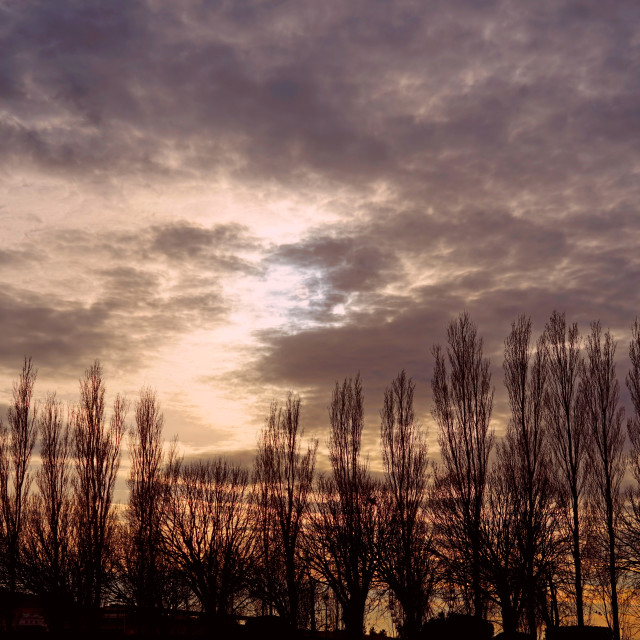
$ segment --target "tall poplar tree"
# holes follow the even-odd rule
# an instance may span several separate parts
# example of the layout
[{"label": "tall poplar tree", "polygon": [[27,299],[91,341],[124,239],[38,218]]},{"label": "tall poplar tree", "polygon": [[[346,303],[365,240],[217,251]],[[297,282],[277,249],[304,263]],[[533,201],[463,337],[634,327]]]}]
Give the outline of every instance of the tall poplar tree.
[{"label": "tall poplar tree", "polygon": [[105,414],[105,388],[101,363],[97,359],[80,380],[80,402],[73,412],[73,443],[76,465],[74,480],[75,515],[77,534],[77,577],[78,599],[89,627],[97,627],[113,554],[115,524],[112,503],[114,486],[119,466],[121,438],[125,429],[126,405],[125,399],[118,395],[115,399],[111,418],[108,425]]},{"label": "tall poplar tree", "polygon": [[464,591],[469,584],[472,592],[467,598],[467,605],[477,618],[483,617],[485,607],[481,571],[482,534],[481,529],[485,506],[485,493],[487,485],[489,456],[494,440],[493,432],[490,428],[494,391],[492,386],[489,360],[483,356],[483,340],[478,337],[476,326],[466,311],[448,325],[446,357],[440,346],[434,347],[435,367],[431,383],[434,403],[433,415],[439,427],[438,439],[442,457],[442,465],[436,476],[442,513],[441,522],[441,540],[446,542],[452,555],[450,571]]},{"label": "tall poplar tree", "polygon": [[608,330],[603,335],[600,322],[593,322],[586,344],[587,360],[582,382],[590,443],[589,452],[592,465],[591,481],[595,503],[604,518],[608,584],[610,592],[611,622],[615,640],[620,640],[619,606],[618,601],[618,570],[616,564],[616,535],[621,505],[621,493],[620,488],[625,469],[625,460],[623,454],[625,435],[623,430],[624,408],[619,405],[619,385],[615,368],[615,354],[616,344]]}]

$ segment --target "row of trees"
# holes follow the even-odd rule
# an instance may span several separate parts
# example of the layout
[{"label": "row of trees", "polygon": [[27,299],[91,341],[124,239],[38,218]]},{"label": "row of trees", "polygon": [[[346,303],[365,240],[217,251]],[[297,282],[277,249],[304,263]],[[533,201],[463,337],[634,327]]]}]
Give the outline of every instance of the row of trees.
[{"label": "row of trees", "polygon": [[[631,365],[627,380],[636,415],[627,424],[632,450],[625,452],[624,411],[619,402],[619,383],[616,376],[614,339],[595,322],[582,346],[577,324],[567,325],[564,315],[554,312],[535,345],[531,344],[531,321],[523,316],[516,320],[504,344],[504,380],[511,412],[505,436],[496,444],[489,426],[493,398],[488,361],[482,355],[482,343],[466,314],[449,326],[447,357],[436,347],[436,366],[432,384],[443,464],[435,472],[435,499],[441,501],[443,519],[436,528],[442,535],[443,556],[454,576],[453,585],[469,587],[469,610],[481,618],[493,606],[498,609],[504,631],[524,630],[534,637],[541,624],[551,628],[572,617],[579,627],[585,624],[585,601],[597,602],[616,639],[620,639],[620,592],[627,600],[637,587],[634,576],[638,558],[638,515],[640,379],[640,327],[636,321],[629,350]],[[635,476],[636,484],[622,488],[627,469]]]},{"label": "row of trees", "polygon": [[[14,387],[12,405],[0,429],[0,576],[7,592],[5,618],[7,626],[18,591],[37,593],[45,604],[50,628],[58,629],[74,618],[85,628],[99,624],[100,607],[111,601],[134,606],[141,631],[157,633],[162,613],[169,609],[198,609],[213,629],[244,613],[276,614],[292,628],[319,629],[340,622],[350,637],[360,638],[373,593],[386,605],[402,638],[417,638],[426,620],[437,611],[454,611],[497,620],[506,631],[524,630],[534,638],[539,628],[574,622],[581,627],[597,609],[620,640],[624,606],[636,592],[640,554],[640,324],[634,324],[627,383],[636,414],[626,423],[630,446],[625,450],[624,412],[620,405],[613,336],[594,323],[583,344],[576,325],[568,325],[563,314],[554,313],[534,345],[530,319],[518,317],[504,343],[504,378],[510,413],[504,437],[496,440],[491,424],[494,395],[490,366],[474,324],[466,313],[449,323],[446,347],[434,347],[433,416],[438,427],[440,462],[430,463],[425,432],[414,414],[414,382],[402,371],[386,389],[380,416],[380,440],[384,475],[373,477],[361,452],[365,400],[359,376],[335,385],[329,407],[329,474],[315,474],[317,442],[305,440],[300,421],[300,399],[293,394],[272,404],[260,438],[252,471],[219,459],[185,462],[163,443],[163,417],[154,391],[143,389],[135,403],[128,436],[131,459],[129,504],[118,510],[112,499],[129,405],[117,395],[107,421],[103,373],[98,361],[80,379],[80,403],[66,411],[52,394],[39,407],[31,400],[36,374],[28,358]],[[34,474],[30,460],[39,433],[41,466]]]}]

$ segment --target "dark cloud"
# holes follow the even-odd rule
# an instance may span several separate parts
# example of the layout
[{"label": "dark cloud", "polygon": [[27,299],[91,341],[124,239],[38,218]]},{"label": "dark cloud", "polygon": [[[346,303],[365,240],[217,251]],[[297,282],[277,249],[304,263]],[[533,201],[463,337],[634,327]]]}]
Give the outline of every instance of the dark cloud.
[{"label": "dark cloud", "polygon": [[346,229],[341,229],[343,235],[327,236],[312,236],[296,244],[281,245],[266,259],[267,264],[284,264],[292,266],[299,272],[307,274],[304,283],[311,298],[311,303],[307,309],[300,313],[300,318],[315,321],[326,320],[336,306],[346,302],[350,294],[376,290],[392,278],[397,277],[398,261],[393,254],[378,246],[375,238],[357,237],[349,234]]},{"label": "dark cloud", "polygon": [[238,256],[238,252],[259,247],[257,241],[249,235],[246,227],[238,224],[222,224],[207,228],[182,221],[152,228],[151,232],[152,238],[150,248],[150,253],[164,255],[168,260],[178,262],[191,262],[200,266],[204,270],[225,273],[241,272],[250,273],[255,272],[256,267]]},{"label": "dark cloud", "polygon": [[14,267],[18,266],[23,267],[27,267],[36,261],[36,257],[27,251],[21,250],[8,250],[0,248],[0,268],[5,267]]},{"label": "dark cloud", "polygon": [[[0,295],[0,323],[3,339],[0,349],[0,360],[11,370],[22,355],[33,355],[42,366],[59,369],[60,375],[74,375],[96,357],[111,361],[120,368],[134,370],[154,357],[160,346],[198,328],[216,326],[226,318],[231,307],[221,288],[221,277],[236,272],[251,272],[256,269],[233,253],[256,245],[240,225],[219,225],[209,229],[185,223],[176,223],[144,229],[136,233],[117,231],[94,232],[78,230],[54,231],[19,251],[5,251],[0,254],[0,266],[5,267],[6,279],[20,267],[19,259],[33,261],[37,258],[45,267],[41,274],[42,282],[23,288],[7,285]],[[48,274],[57,273],[63,284],[44,294],[37,285],[47,283]],[[93,301],[87,302],[82,293],[86,289]],[[157,258],[167,258],[168,266]]]},{"label": "dark cloud", "polygon": [[[69,365],[106,352],[118,353],[131,365],[154,350],[155,343],[224,321],[239,304],[223,286],[232,278],[249,276],[264,284],[272,271],[284,266],[299,276],[302,293],[283,290],[289,325],[255,332],[260,347],[239,376],[247,385],[247,398],[290,387],[304,390],[310,422],[326,426],[326,407],[334,381],[361,370],[370,397],[369,418],[374,423],[383,388],[402,367],[421,382],[421,415],[427,419],[431,344],[444,341],[446,324],[465,308],[476,319],[499,386],[503,339],[517,314],[530,313],[539,332],[553,309],[563,310],[586,331],[595,317],[624,337],[638,311],[639,241],[640,52],[637,42],[640,9],[633,1],[525,3],[514,0],[418,3],[407,1],[186,2],[177,10],[173,2],[30,1],[0,5],[0,157],[11,172],[42,176],[85,186],[143,184],[150,194],[158,186],[223,185],[255,195],[255,208],[234,223],[202,226],[189,219],[159,219],[135,231],[108,226],[99,234],[80,223],[73,229],[18,240],[0,251],[0,267],[10,283],[21,266],[59,274],[52,294],[35,293],[29,282],[2,290],[3,362],[37,350],[48,363],[68,356]],[[254,221],[269,222],[268,195],[319,211],[316,224],[299,238],[264,248],[252,234]],[[237,377],[218,384],[237,386]]]},{"label": "dark cloud", "polygon": [[108,313],[103,307],[95,306],[88,307],[59,300],[50,295],[39,295],[5,288],[0,294],[0,323],[3,339],[0,343],[0,362],[7,371],[14,373],[24,356],[32,355],[39,366],[43,365],[55,370],[62,376],[68,375],[77,376],[93,358],[103,356],[116,347],[126,351],[130,345],[128,335],[118,336],[114,331],[108,329]]},{"label": "dark cloud", "polygon": [[640,64],[633,38],[637,10],[623,0],[602,11],[581,2],[525,6],[508,0],[475,6],[471,3],[299,3],[189,3],[177,12],[171,3],[56,3],[55,9],[40,1],[16,4],[7,9],[0,76],[4,87],[3,153],[14,162],[36,162],[51,171],[137,173],[181,179],[224,171],[244,181],[275,179],[294,189],[314,178],[361,188],[381,180],[392,185],[397,194],[440,206],[465,207],[469,201],[485,207],[526,196],[559,213],[590,178],[617,184],[633,197],[639,195],[631,164],[639,132]]},{"label": "dark cloud", "polygon": [[173,258],[182,258],[203,253],[212,247],[216,249],[220,247],[224,250],[247,246],[246,227],[237,224],[219,225],[209,229],[189,224],[184,221],[159,227],[154,227],[152,231],[154,238],[152,245],[153,249]]},{"label": "dark cloud", "polygon": [[[396,313],[395,303],[402,307],[419,303],[411,294],[412,289],[421,286],[422,274],[431,272],[439,296],[453,295],[462,302],[485,291],[491,291],[507,282],[526,284],[554,274],[558,264],[572,254],[573,248],[563,229],[559,229],[502,211],[472,210],[464,214],[446,212],[438,214],[399,211],[387,216],[373,215],[364,221],[341,225],[331,236],[321,234],[326,230],[319,229],[298,243],[280,246],[266,261],[270,264],[288,264],[306,276],[305,283],[317,298],[304,312],[310,320],[320,321],[326,317],[327,310],[342,302],[385,318]],[[391,287],[406,294],[397,300],[385,287]]]},{"label": "dark cloud", "polygon": [[627,3],[615,3],[619,11],[582,13],[581,3],[525,7],[508,1],[481,7],[466,5],[394,3],[327,3],[325,7],[300,2],[268,6],[244,2],[241,20],[235,3],[190,4],[177,14],[169,5],[118,3],[108,6],[67,2],[53,8],[30,1],[13,7],[6,25],[3,74],[10,117],[4,119],[5,153],[23,155],[52,168],[171,172],[167,156],[179,156],[177,174],[223,167],[239,171],[246,180],[257,175],[298,179],[308,171],[339,181],[394,179],[400,184],[420,179],[425,187],[437,180],[485,191],[536,178],[556,184],[586,160],[595,142],[624,146],[626,156],[637,133],[637,83],[627,82],[639,73]]},{"label": "dark cloud", "polygon": [[0,325],[3,337],[0,347],[0,360],[9,372],[13,370],[24,355],[32,355],[38,364],[55,371],[62,377],[75,376],[96,358],[108,361],[121,370],[132,372],[153,360],[161,346],[199,325],[211,326],[221,321],[228,309],[219,293],[177,294],[167,299],[160,299],[157,291],[147,288],[147,282],[154,278],[126,276],[123,282],[122,273],[114,280],[107,279],[97,301],[90,305],[61,298],[57,296],[6,290],[0,294]]},{"label": "dark cloud", "polygon": [[[341,290],[335,275],[336,270],[350,268],[350,248],[377,246],[386,258],[378,264],[371,263],[368,278],[353,281],[346,316],[329,325],[319,304],[307,311],[315,322],[310,329],[263,332],[259,336],[264,348],[247,377],[250,384],[307,390],[311,422],[327,427],[326,410],[332,382],[360,371],[374,402],[368,409],[369,422],[378,423],[377,411],[385,387],[402,367],[421,382],[423,416],[428,416],[429,390],[432,363],[431,348],[436,343],[445,344],[447,324],[463,310],[470,311],[485,342],[485,354],[492,359],[494,380],[497,388],[496,415],[506,412],[505,400],[501,392],[503,343],[512,322],[519,314],[531,315],[536,333],[540,333],[553,310],[565,311],[570,321],[578,321],[584,335],[596,318],[623,338],[620,348],[621,372],[628,366],[625,359],[630,326],[637,312],[639,299],[636,290],[640,267],[635,246],[640,237],[636,222],[622,210],[606,221],[590,216],[570,216],[561,223],[517,217],[505,211],[445,215],[408,213],[342,226],[340,235],[329,239],[317,234],[294,245],[282,246],[276,257],[300,270],[314,269],[318,281],[326,287],[328,304],[336,302],[330,297]],[[423,269],[432,275],[430,283],[416,283]],[[385,291],[381,285],[395,285],[395,295]],[[409,270],[398,269],[400,262],[411,265]]]}]

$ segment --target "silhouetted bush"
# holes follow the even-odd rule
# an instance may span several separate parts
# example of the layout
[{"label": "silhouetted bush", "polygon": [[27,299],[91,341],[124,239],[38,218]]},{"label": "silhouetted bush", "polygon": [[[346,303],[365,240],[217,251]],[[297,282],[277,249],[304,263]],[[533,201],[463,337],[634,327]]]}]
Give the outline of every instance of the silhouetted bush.
[{"label": "silhouetted bush", "polygon": [[278,616],[272,616],[266,615],[247,618],[244,628],[244,635],[249,640],[263,638],[273,638],[284,639],[293,638],[296,632],[290,625],[286,619]]},{"label": "silhouetted bush", "polygon": [[475,640],[490,640],[493,636],[493,625],[489,622],[472,616],[459,614],[452,614],[446,617],[442,616],[430,620],[422,626],[422,637],[426,640],[452,640],[455,638],[467,638]]},{"label": "silhouetted bush", "polygon": [[547,628],[545,636],[546,640],[611,640],[613,637],[613,633],[608,627],[594,626],[567,626],[563,627],[553,627]]}]

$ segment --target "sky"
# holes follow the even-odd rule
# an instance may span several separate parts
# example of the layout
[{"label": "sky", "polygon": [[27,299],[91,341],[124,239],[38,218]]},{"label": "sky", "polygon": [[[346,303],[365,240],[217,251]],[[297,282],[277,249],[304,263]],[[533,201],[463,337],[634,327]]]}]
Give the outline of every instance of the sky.
[{"label": "sky", "polygon": [[503,342],[518,314],[530,314],[536,336],[555,309],[586,332],[597,318],[618,340],[618,372],[623,388],[631,326],[640,308],[640,4],[632,0],[580,1],[230,0],[226,1],[166,0],[0,0],[0,409],[7,406],[25,354],[38,369],[35,397],[54,390],[65,403],[78,401],[78,380],[97,357],[103,365],[109,403],[121,391],[133,402],[143,385],[156,389],[165,417],[165,436],[177,436],[185,456],[225,455],[248,462],[270,403],[292,390],[302,397],[302,421],[307,434],[327,442],[329,400],[336,381],[360,372],[366,396],[365,451],[378,466],[379,412],[385,387],[403,367],[416,383],[417,410],[436,452],[436,431],[431,418],[432,346],[445,343],[447,324],[465,310],[471,314],[491,363],[496,394],[494,427],[499,434],[507,421],[502,369]]}]

